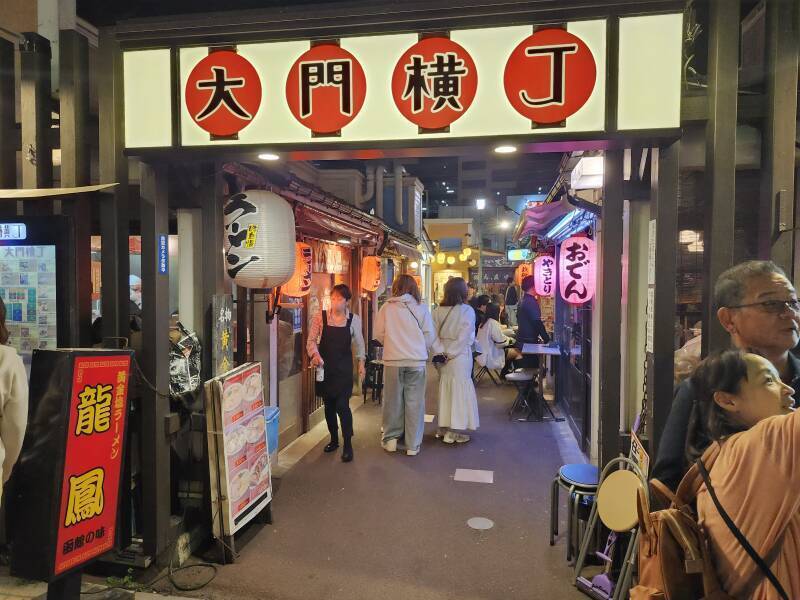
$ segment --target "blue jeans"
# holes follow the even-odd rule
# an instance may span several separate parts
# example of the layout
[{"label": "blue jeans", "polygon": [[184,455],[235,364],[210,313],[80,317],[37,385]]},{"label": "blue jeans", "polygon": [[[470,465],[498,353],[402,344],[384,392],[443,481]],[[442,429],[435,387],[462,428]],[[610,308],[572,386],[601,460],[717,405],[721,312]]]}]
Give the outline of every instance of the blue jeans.
[{"label": "blue jeans", "polygon": [[421,444],[424,430],[426,375],[426,367],[397,367],[385,366],[384,371],[383,408],[382,415],[384,433],[383,434],[383,443],[393,439],[399,439],[404,433],[406,448],[410,450],[418,450]]}]

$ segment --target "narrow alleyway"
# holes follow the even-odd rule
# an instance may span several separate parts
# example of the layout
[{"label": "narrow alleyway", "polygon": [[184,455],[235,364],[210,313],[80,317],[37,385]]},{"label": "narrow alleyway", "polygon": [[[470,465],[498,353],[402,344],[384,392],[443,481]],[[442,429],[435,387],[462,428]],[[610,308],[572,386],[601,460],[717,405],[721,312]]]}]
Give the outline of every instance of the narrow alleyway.
[{"label": "narrow alleyway", "polygon": [[[485,380],[479,387],[481,427],[468,444],[448,446],[434,438],[435,423],[428,424],[422,450],[417,457],[385,453],[379,445],[380,407],[368,403],[356,411],[355,462],[343,465],[338,455],[323,454],[322,442],[282,478],[274,502],[274,525],[264,527],[244,546],[237,564],[221,567],[214,581],[195,596],[214,599],[335,600],[373,600],[385,597],[419,600],[538,599],[583,598],[571,585],[571,572],[566,563],[563,536],[552,549],[547,540],[550,482],[560,464],[577,459],[574,441],[564,424],[510,422],[506,415],[514,393],[510,386],[496,387]],[[493,471],[493,484],[453,481],[456,468]],[[475,515],[493,520],[494,528],[484,531],[471,530],[466,522]],[[435,413],[436,373],[429,376],[428,413]]]}]

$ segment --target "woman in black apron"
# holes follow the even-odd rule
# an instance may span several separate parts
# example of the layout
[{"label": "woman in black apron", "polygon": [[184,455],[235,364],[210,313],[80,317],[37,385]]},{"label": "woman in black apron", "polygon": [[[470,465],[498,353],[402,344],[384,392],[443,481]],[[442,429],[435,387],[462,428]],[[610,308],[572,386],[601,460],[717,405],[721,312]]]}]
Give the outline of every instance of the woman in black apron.
[{"label": "woman in black apron", "polygon": [[347,304],[351,297],[351,293],[347,285],[341,284],[334,287],[331,294],[331,311],[324,311],[312,321],[308,345],[308,351],[313,366],[323,370],[324,374],[323,380],[317,382],[317,394],[324,399],[325,416],[331,439],[324,449],[325,453],[335,451],[339,446],[337,415],[341,424],[344,447],[342,454],[342,462],[350,462],[353,458],[353,451],[351,441],[353,434],[353,419],[349,404],[353,385],[353,353],[352,344],[356,345],[356,356],[359,360],[359,374],[363,379],[365,354],[361,323],[358,316],[349,312]]}]

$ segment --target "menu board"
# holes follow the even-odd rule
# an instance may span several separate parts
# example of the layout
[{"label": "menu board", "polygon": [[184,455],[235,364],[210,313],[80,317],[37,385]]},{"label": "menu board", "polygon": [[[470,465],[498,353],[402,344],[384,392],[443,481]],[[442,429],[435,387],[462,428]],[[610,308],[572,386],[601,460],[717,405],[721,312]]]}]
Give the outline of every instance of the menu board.
[{"label": "menu board", "polygon": [[9,344],[15,348],[26,363],[30,364],[31,354],[34,349],[56,349],[57,342],[56,246],[52,245],[32,245],[30,246],[3,246],[0,250],[0,297],[6,305],[6,322],[9,332]]},{"label": "menu board", "polygon": [[[213,487],[218,489],[215,511],[221,513],[222,533],[231,535],[248,522],[272,500],[271,475],[267,438],[266,418],[261,363],[248,363],[209,382],[213,385],[212,400],[214,404],[208,414],[214,416],[213,421],[209,418],[209,459],[212,463],[212,481],[216,472],[216,485],[212,485],[212,503],[214,494]],[[214,528],[218,529],[219,523],[215,517]]]}]

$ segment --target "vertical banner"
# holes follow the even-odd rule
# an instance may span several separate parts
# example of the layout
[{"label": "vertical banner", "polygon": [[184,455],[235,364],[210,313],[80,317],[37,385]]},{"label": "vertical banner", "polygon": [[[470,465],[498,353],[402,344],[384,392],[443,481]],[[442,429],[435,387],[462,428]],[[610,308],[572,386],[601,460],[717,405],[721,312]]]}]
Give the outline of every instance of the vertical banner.
[{"label": "vertical banner", "polygon": [[563,241],[560,246],[559,275],[559,280],[561,297],[570,304],[578,305],[588,302],[594,297],[596,282],[596,246],[594,240],[586,237],[574,236]]},{"label": "vertical banner", "polygon": [[10,536],[16,541],[10,562],[12,574],[26,578],[50,581],[78,568],[114,548],[121,491],[130,487],[120,480],[125,452],[131,351],[86,350],[36,351],[33,355],[31,371],[29,425],[7,498]]},{"label": "vertical banner", "polygon": [[228,294],[219,294],[212,297],[213,330],[212,335],[212,374],[216,376],[229,371],[233,366],[232,307],[232,296]]}]

